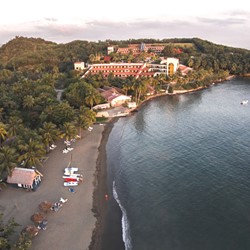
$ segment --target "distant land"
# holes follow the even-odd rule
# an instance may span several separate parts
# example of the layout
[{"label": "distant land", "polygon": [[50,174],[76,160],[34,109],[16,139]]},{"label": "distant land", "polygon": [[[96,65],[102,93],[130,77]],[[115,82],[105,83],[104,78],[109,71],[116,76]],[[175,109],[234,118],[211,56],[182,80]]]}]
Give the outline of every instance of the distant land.
[{"label": "distant land", "polygon": [[[244,75],[250,73],[250,50],[231,47],[223,45],[215,44],[209,41],[198,38],[190,38],[154,39],[140,39],[118,40],[108,40],[95,42],[83,40],[77,40],[63,44],[59,44],[39,38],[30,38],[17,36],[0,47],[0,68],[12,71],[14,70],[25,71],[34,71],[38,68],[43,71],[51,71],[52,68],[64,72],[73,69],[73,63],[78,61],[88,63],[103,63],[108,53],[108,46],[114,46],[117,48],[127,47],[132,44],[152,44],[165,46],[161,53],[157,53],[154,59],[157,60],[160,56],[167,57],[175,57],[179,59],[181,63],[197,70],[203,69],[206,70],[212,70],[216,72],[219,70],[227,70],[229,74],[238,75]],[[136,62],[146,60],[144,59],[149,56],[144,53],[139,56],[123,55],[118,53],[111,53],[111,62],[126,61]]]}]

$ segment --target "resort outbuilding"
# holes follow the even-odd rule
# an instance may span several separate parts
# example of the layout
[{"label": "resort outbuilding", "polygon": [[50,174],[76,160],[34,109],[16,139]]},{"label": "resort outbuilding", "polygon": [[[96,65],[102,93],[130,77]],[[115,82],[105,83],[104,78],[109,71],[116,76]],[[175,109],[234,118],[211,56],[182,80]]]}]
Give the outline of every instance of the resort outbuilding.
[{"label": "resort outbuilding", "polygon": [[15,184],[19,187],[21,187],[35,191],[41,181],[41,177],[43,176],[39,171],[35,169],[31,169],[21,168],[16,167],[12,172],[11,176],[8,176],[7,181],[7,183],[11,184]]}]

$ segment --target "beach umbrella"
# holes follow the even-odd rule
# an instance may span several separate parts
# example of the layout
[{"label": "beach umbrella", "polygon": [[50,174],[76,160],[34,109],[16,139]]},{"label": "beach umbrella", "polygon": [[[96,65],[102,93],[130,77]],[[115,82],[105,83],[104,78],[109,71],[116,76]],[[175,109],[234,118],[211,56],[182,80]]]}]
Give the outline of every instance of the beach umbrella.
[{"label": "beach umbrella", "polygon": [[35,223],[39,223],[45,219],[46,218],[44,214],[39,212],[37,212],[31,216],[31,220]]},{"label": "beach umbrella", "polygon": [[28,226],[26,226],[22,231],[22,233],[26,234],[30,237],[32,238],[36,236],[38,234],[39,230],[36,226],[30,225]]},{"label": "beach umbrella", "polygon": [[44,201],[39,204],[39,209],[43,212],[47,213],[52,208],[53,204],[53,203],[48,201]]}]

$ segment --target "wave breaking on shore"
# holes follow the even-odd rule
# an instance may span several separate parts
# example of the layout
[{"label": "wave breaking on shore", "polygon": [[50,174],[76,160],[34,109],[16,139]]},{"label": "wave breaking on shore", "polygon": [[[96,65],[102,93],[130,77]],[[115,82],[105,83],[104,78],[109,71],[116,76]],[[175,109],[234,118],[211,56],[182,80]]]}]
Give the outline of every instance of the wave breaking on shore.
[{"label": "wave breaking on shore", "polygon": [[121,204],[121,200],[120,202],[116,188],[115,181],[113,181],[113,196],[114,198],[118,204],[122,212],[122,235],[123,241],[125,245],[125,249],[127,250],[131,250],[132,248],[130,233],[129,233],[130,231],[129,222],[126,210],[125,209]]}]

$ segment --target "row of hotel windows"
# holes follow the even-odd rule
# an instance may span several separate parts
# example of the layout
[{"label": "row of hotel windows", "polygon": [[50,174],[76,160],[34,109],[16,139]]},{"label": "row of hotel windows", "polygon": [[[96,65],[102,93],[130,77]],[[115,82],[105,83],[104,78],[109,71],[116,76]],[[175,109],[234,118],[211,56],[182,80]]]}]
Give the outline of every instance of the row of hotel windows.
[{"label": "row of hotel windows", "polygon": [[[96,69],[100,69],[113,68],[117,69],[118,68],[130,68],[128,69],[134,68],[138,68],[138,69],[142,67],[142,65],[115,65],[113,66],[109,65],[107,66],[94,66],[91,68]],[[149,68],[167,68],[167,65],[148,65]]]},{"label": "row of hotel windows", "polygon": [[[91,72],[96,73],[100,72],[107,73],[120,73],[124,72],[131,73],[138,73],[139,71],[140,70],[127,70],[129,69],[125,70],[99,70],[101,69],[97,70],[93,70],[92,68]],[[170,72],[170,67],[168,70],[165,68],[155,69],[157,68],[149,68],[151,69],[142,70],[140,71],[146,73],[149,72],[153,71],[154,72],[167,72],[169,70]],[[172,71],[172,68],[171,69]]]},{"label": "row of hotel windows", "polygon": [[[128,76],[128,75],[118,74],[114,74],[114,76],[122,78],[124,77],[124,78]],[[135,77],[138,75],[134,74],[129,75],[131,76]],[[108,74],[103,74],[104,77],[108,77]],[[147,77],[152,77],[155,75],[147,75]],[[145,75],[141,74],[143,75],[139,75],[139,77],[143,77]]]},{"label": "row of hotel windows", "polygon": [[141,68],[142,65],[109,65],[107,66],[93,66],[93,69],[97,69],[110,68]]},{"label": "row of hotel windows", "polygon": [[[95,73],[102,72],[107,73],[105,72],[110,73],[110,72],[114,73],[119,72],[117,73],[121,72],[136,73],[140,71],[137,70],[91,70],[91,72]],[[141,71],[144,72],[149,72],[147,71]]]},{"label": "row of hotel windows", "polygon": [[[122,53],[126,53],[130,52],[130,51],[134,53],[138,53],[141,52],[141,49],[137,48],[120,48],[116,51],[119,53],[119,52]],[[148,47],[150,48],[145,48],[144,51],[148,51],[149,50],[160,53],[165,48],[163,47]]]}]

